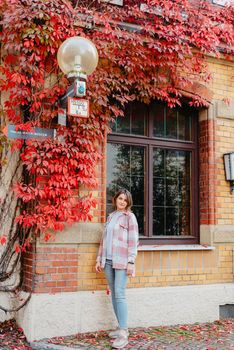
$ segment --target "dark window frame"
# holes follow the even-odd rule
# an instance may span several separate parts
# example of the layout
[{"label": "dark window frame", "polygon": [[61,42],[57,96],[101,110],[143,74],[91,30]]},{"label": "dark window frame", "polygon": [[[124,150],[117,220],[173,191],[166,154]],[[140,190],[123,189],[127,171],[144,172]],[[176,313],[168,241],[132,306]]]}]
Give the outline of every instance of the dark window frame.
[{"label": "dark window frame", "polygon": [[[198,175],[198,117],[195,110],[189,109],[192,114],[192,141],[186,141],[182,140],[153,137],[152,133],[153,127],[153,122],[150,117],[150,113],[148,113],[147,133],[148,136],[135,135],[119,133],[112,133],[108,135],[107,142],[110,143],[123,144],[137,146],[142,146],[146,148],[146,169],[145,202],[150,204],[146,205],[145,212],[146,221],[145,226],[146,235],[140,237],[141,244],[151,245],[154,244],[195,244],[199,242],[199,192],[197,189],[199,188]],[[149,196],[153,189],[153,183],[152,179],[153,175],[152,167],[153,161],[153,147],[157,147],[167,149],[189,151],[191,152],[191,170],[192,176],[191,183],[192,205],[191,225],[194,236],[149,236],[152,232],[152,209],[153,205],[152,200],[152,196]],[[189,107],[185,106],[186,110]]]}]

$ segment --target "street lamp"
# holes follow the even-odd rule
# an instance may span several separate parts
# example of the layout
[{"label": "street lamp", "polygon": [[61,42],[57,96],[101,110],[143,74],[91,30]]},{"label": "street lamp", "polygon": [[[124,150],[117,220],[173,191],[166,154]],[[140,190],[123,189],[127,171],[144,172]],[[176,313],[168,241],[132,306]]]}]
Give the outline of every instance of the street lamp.
[{"label": "street lamp", "polygon": [[84,97],[86,94],[86,83],[87,75],[91,75],[97,66],[98,62],[98,53],[96,48],[94,44],[88,39],[79,36],[75,36],[67,39],[62,43],[58,50],[57,57],[58,64],[63,73],[67,75],[68,79],[72,82],[72,85],[68,88],[67,92],[60,100],[61,106],[68,102],[67,101],[69,97]]}]

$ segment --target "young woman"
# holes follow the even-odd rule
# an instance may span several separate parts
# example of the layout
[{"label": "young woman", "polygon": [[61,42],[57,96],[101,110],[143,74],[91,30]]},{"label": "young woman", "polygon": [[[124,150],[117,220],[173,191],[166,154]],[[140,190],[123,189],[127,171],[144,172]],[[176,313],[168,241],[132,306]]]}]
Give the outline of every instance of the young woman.
[{"label": "young woman", "polygon": [[124,189],[122,189],[117,192],[113,198],[113,203],[115,211],[108,216],[103,236],[101,240],[95,267],[96,271],[101,272],[103,268],[111,291],[112,301],[114,312],[118,322],[118,328],[115,330],[110,332],[109,336],[114,339],[112,346],[114,348],[120,349],[128,344],[127,310],[127,305],[125,293],[128,276],[133,276],[135,272],[135,261],[137,253],[138,237],[138,224],[135,216],[131,211],[132,201],[132,197],[130,192]]}]

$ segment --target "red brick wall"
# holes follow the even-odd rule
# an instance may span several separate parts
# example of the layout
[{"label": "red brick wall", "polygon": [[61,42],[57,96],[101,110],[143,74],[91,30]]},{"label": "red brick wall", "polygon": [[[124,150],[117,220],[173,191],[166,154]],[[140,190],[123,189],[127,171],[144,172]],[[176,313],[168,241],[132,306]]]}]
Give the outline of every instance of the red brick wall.
[{"label": "red brick wall", "polygon": [[23,289],[28,292],[33,291],[33,286],[34,276],[33,278],[34,272],[33,274],[35,264],[34,259],[33,247],[31,247],[28,251],[23,254],[22,267],[23,265]]},{"label": "red brick wall", "polygon": [[[69,292],[73,292],[77,290],[78,280],[77,276],[78,270],[78,253],[77,248],[59,247],[38,247],[33,260],[33,253],[31,252],[26,253],[24,259],[24,290],[32,290],[37,293],[48,293]],[[32,272],[34,268],[35,270],[34,280]]]},{"label": "red brick wall", "polygon": [[208,225],[216,223],[216,200],[215,196],[216,184],[216,175],[217,171],[216,166],[216,161],[215,142],[217,138],[215,135],[215,124],[214,120],[204,120],[200,122],[199,139],[199,162],[200,166],[199,171],[199,180],[200,208],[200,224]]}]

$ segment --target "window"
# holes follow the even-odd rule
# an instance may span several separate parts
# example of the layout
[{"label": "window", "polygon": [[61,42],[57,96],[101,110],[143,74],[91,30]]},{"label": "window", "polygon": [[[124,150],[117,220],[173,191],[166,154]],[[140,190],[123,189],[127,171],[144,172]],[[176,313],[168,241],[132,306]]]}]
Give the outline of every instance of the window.
[{"label": "window", "polygon": [[137,217],[139,225],[140,235],[143,244],[157,243],[197,243],[198,227],[197,213],[198,209],[197,172],[198,165],[197,156],[197,117],[195,111],[187,107],[175,109],[170,109],[161,104],[155,103],[148,105],[134,102],[128,105],[124,117],[117,118],[111,125],[112,131],[108,138],[107,153],[107,212],[112,211],[111,198],[118,189],[124,187],[132,192],[134,205],[133,211]]}]

